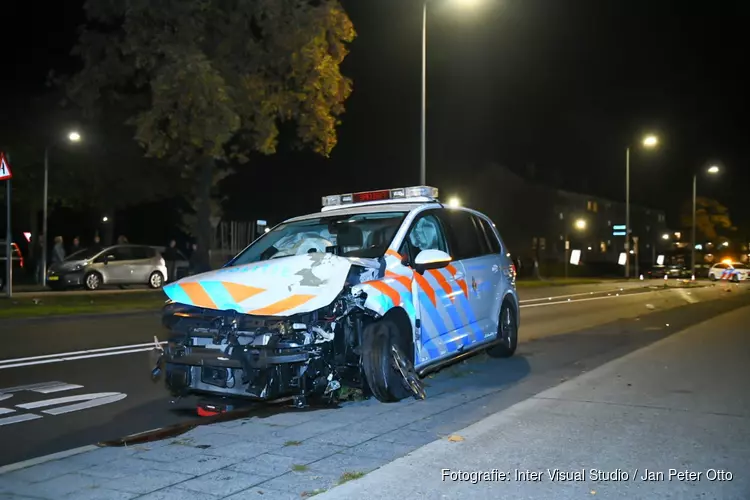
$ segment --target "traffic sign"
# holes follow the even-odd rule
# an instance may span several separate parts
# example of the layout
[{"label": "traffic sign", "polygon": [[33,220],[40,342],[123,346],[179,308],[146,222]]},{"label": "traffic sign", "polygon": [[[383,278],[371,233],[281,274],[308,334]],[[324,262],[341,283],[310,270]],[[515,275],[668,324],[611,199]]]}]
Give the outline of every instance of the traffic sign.
[{"label": "traffic sign", "polygon": [[9,162],[8,161],[4,152],[0,152],[0,181],[6,180],[10,180],[12,178],[12,174]]}]

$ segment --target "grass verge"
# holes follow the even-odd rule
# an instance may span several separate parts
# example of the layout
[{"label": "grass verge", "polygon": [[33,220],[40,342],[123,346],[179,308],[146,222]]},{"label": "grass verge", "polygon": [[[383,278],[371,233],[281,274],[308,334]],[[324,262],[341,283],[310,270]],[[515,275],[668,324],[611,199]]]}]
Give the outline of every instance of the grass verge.
[{"label": "grass verge", "polygon": [[11,318],[41,317],[48,316],[122,312],[141,310],[151,310],[158,311],[164,304],[167,299],[163,292],[157,291],[146,291],[142,292],[117,294],[99,293],[67,295],[63,292],[53,295],[47,294],[36,297],[32,295],[9,299],[0,297],[0,319]]}]

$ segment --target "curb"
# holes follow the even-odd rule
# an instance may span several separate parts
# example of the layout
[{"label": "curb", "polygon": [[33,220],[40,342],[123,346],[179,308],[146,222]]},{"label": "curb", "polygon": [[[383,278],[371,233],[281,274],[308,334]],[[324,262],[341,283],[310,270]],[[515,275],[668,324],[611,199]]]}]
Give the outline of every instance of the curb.
[{"label": "curb", "polygon": [[15,463],[0,467],[0,475],[42,464],[52,461],[70,457],[101,448],[93,444],[63,451],[35,458]]}]

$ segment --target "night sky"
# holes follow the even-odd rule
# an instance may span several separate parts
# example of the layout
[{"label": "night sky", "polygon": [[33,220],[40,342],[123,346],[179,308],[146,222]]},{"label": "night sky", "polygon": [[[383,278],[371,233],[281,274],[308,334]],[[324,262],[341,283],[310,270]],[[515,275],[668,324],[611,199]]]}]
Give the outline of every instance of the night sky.
[{"label": "night sky", "polygon": [[[678,205],[691,197],[692,170],[709,161],[720,161],[727,168],[719,178],[700,178],[699,194],[714,197],[729,206],[737,225],[750,222],[743,198],[750,182],[745,65],[743,37],[750,19],[750,3],[737,1],[709,3],[579,0],[485,0],[472,9],[462,9],[456,0],[434,0],[431,5],[428,33],[428,184],[439,186],[444,197],[457,193],[470,206],[472,194],[458,190],[462,178],[493,162],[523,173],[533,164],[539,180],[564,188],[624,200],[625,147],[632,143],[632,201],[667,210],[671,225],[677,226]],[[273,221],[319,208],[320,195],[418,184],[419,176],[421,0],[344,0],[358,33],[343,71],[354,80],[354,90],[340,129],[339,144],[329,160],[306,153],[283,153],[274,158],[257,158],[230,182],[228,216],[234,219],[266,218]],[[18,106],[43,87],[48,70],[75,71],[77,62],[68,55],[83,17],[81,0],[62,0],[44,5],[43,14],[33,2],[13,2],[2,7],[2,107]],[[650,131],[658,134],[662,142],[659,150],[644,152],[637,148],[640,136]],[[4,122],[0,131],[14,125]]]}]

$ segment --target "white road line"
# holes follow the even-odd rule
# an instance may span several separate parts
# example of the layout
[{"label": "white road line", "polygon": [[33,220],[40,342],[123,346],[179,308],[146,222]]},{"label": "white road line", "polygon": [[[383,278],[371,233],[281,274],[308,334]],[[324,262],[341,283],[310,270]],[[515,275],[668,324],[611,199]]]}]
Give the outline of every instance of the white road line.
[{"label": "white road line", "polygon": [[624,294],[620,295],[620,294],[610,296],[600,297],[593,297],[581,299],[573,300],[557,301],[553,302],[532,304],[520,305],[519,308],[524,308],[546,306],[558,305],[563,304],[571,304],[579,302],[597,300],[611,299],[615,298],[635,296],[648,293],[652,293],[652,291],[644,291],[646,292],[641,292]]},{"label": "white road line", "polygon": [[7,408],[0,408],[0,415],[10,413],[14,413],[15,411],[15,410]]},{"label": "white road line", "polygon": [[[74,361],[93,358],[111,356],[127,354],[150,351],[154,349],[153,344],[149,344],[151,347],[121,351],[98,353],[80,356],[64,357],[27,362],[0,365],[0,370],[5,369],[38,365],[70,361]],[[11,362],[16,360],[7,360]]]},{"label": "white road line", "polygon": [[23,422],[43,418],[41,415],[31,414],[22,414],[10,417],[0,418],[0,426]]},{"label": "white road line", "polygon": [[[102,348],[101,348],[69,352],[35,356],[21,358],[0,360],[0,365],[10,363],[15,363],[25,361],[31,361],[51,358],[68,357],[86,354],[107,352],[146,347],[155,347],[153,342],[139,344]],[[166,342],[162,342],[162,344],[166,344]]]},{"label": "white road line", "polygon": [[60,384],[58,385],[53,385],[53,386],[36,389],[33,390],[33,392],[37,392],[43,394],[48,394],[52,393],[59,392],[81,388],[83,388],[83,385],[73,384]]},{"label": "white road line", "polygon": [[[573,294],[553,296],[547,297],[528,299],[519,301],[520,305],[521,304],[532,302],[549,301],[557,299],[586,296],[593,295],[598,295],[606,293],[615,293],[622,292],[626,289],[622,288],[618,289],[611,289],[599,291],[585,292]],[[633,287],[629,289],[635,289],[639,287]]]}]

